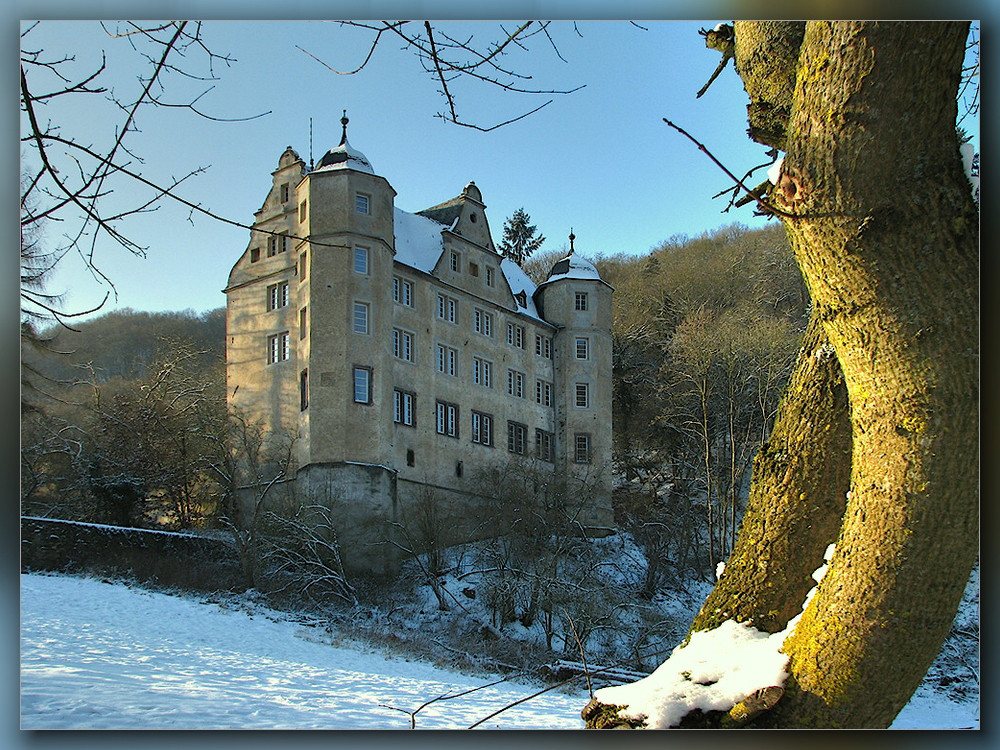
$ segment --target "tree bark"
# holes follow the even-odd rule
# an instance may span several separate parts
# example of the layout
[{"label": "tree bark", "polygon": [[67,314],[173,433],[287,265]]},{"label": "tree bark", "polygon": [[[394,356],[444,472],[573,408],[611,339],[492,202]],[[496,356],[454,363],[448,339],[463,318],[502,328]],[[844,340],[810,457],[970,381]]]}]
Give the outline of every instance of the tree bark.
[{"label": "tree bark", "polygon": [[813,300],[843,371],[850,400],[853,437],[851,492],[841,533],[828,573],[785,649],[790,655],[791,685],[768,719],[780,725],[886,727],[911,697],[946,636],[978,551],[978,216],[958,154],[956,97],[968,28],[964,23],[813,23],[806,25],[786,156],[775,200],[779,208],[801,216],[784,222]]},{"label": "tree bark", "polygon": [[[790,675],[778,704],[747,723],[749,727],[887,727],[919,684],[947,634],[978,551],[978,214],[958,154],[956,98],[968,25],[961,23],[808,23],[799,53],[793,101],[784,142],[788,149],[772,202],[791,217],[782,219],[813,300],[813,319],[798,366],[780,406],[774,433],[757,461],[747,512],[728,568],[691,628],[708,629],[728,618],[746,622],[775,633],[798,611],[826,545],[840,532],[830,567],[785,647]],[[749,91],[766,89],[754,75],[786,75],[780,65],[770,73],[740,59],[741,35],[759,34],[758,47],[767,49],[764,25],[736,24],[737,67]],[[850,465],[850,493],[843,505],[845,468]],[[844,389],[849,403],[849,436],[844,421]]]},{"label": "tree bark", "polygon": [[847,393],[839,366],[818,317],[813,314],[804,337],[797,362],[781,400],[773,431],[756,458],[748,502],[735,547],[720,581],[711,592],[691,626],[692,631],[712,629],[730,618],[768,632],[778,632],[800,611],[807,592],[816,584],[811,575],[823,562],[824,550],[836,540],[844,512],[851,468],[851,437]]}]

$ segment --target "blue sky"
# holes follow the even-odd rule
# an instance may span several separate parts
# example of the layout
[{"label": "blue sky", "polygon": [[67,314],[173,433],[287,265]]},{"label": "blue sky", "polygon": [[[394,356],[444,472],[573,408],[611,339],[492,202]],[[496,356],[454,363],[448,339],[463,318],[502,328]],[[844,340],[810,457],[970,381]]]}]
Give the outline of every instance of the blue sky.
[{"label": "blue sky", "polygon": [[[287,145],[309,161],[311,117],[314,159],[339,142],[341,111],[348,110],[350,142],[397,191],[396,206],[414,212],[456,196],[471,179],[482,190],[494,239],[499,242],[505,218],[522,206],[547,239],[543,250],[563,247],[572,228],[578,251],[588,255],[643,254],[672,235],[694,235],[736,222],[762,227],[749,206],[722,213],[727,199],[711,197],[729,185],[728,179],[696,146],[662,122],[666,116],[696,137],[738,176],[766,160],[765,149],[746,138],[745,94],[731,64],[700,100],[694,96],[718,64],[719,54],[706,49],[697,29],[714,25],[718,18],[696,21],[610,22],[555,22],[550,29],[560,55],[538,36],[528,52],[510,55],[503,62],[532,77],[531,84],[548,91],[584,87],[568,95],[512,95],[473,81],[455,82],[459,115],[485,127],[515,117],[551,99],[551,104],[525,119],[486,133],[450,124],[435,116],[445,106],[433,79],[398,41],[386,38],[364,70],[354,75],[336,75],[314,57],[337,69],[354,69],[365,59],[373,34],[330,22],[206,21],[201,35],[212,51],[237,59],[230,67],[217,66],[212,84],[181,82],[163,96],[176,99],[212,86],[198,107],[221,118],[262,117],[236,122],[211,122],[181,110],[149,110],[139,122],[142,132],[130,142],[145,159],[143,174],[162,181],[200,167],[209,168],[177,189],[183,197],[229,219],[249,224],[270,188],[270,174]],[[223,306],[227,273],[246,246],[250,233],[165,203],[156,213],[132,220],[127,232],[149,250],[142,260],[109,243],[98,247],[97,264],[113,281],[117,295],[102,309],[205,310]],[[110,40],[94,22],[55,22],[41,25],[29,37],[34,47],[74,54],[82,68],[93,67],[105,50],[118,87],[135,86],[134,54],[122,40]],[[81,309],[100,301],[106,288],[92,281],[78,261],[68,257],[50,290],[67,292],[67,309]],[[72,129],[100,134],[107,106],[97,98],[72,112]],[[499,34],[496,22],[439,23],[441,31],[485,41]],[[747,182],[761,182],[764,170]]]}]

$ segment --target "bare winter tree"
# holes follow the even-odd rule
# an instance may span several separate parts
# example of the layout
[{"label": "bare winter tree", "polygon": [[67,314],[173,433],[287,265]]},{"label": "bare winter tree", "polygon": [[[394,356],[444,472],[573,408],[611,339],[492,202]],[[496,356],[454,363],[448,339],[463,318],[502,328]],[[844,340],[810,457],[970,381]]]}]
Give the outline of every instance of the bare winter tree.
[{"label": "bare winter tree", "polygon": [[520,114],[490,125],[485,125],[481,116],[471,118],[459,114],[456,91],[465,81],[477,82],[509,94],[534,96],[569,94],[579,89],[545,89],[531,85],[532,76],[518,68],[524,62],[511,64],[511,55],[528,53],[531,45],[540,40],[554,52],[558,59],[563,60],[552,34],[550,22],[528,21],[511,28],[501,23],[487,35],[485,41],[464,30],[451,31],[446,23],[423,21],[389,21],[369,22],[349,21],[342,24],[372,33],[370,49],[358,65],[351,70],[336,70],[311,51],[301,50],[333,72],[348,75],[359,73],[369,64],[378,47],[393,42],[402,42],[404,49],[415,54],[424,70],[434,81],[447,106],[445,111],[438,112],[436,116],[453,124],[485,132],[516,122],[537,112],[551,103],[552,98]]},{"label": "bare winter tree", "polygon": [[[128,220],[155,209],[166,200],[178,201],[193,210],[211,215],[205,208],[185,200],[177,189],[205,169],[199,166],[165,182],[148,179],[143,173],[150,165],[134,146],[141,121],[148,111],[163,108],[184,108],[199,117],[218,119],[201,110],[199,102],[216,76],[216,67],[229,65],[233,59],[213,52],[202,37],[202,24],[190,22],[103,24],[109,43],[129,45],[138,63],[138,90],[113,85],[117,71],[110,70],[104,51],[89,58],[66,51],[52,52],[34,44],[40,23],[24,23],[21,35],[20,82],[22,163],[24,172],[20,200],[21,217],[22,309],[28,318],[53,317],[61,322],[99,309],[115,291],[98,250],[107,242],[142,258],[148,249],[130,230]],[[71,253],[79,257],[94,278],[108,288],[103,301],[91,309],[66,311],[42,284],[53,268]],[[85,130],[74,115],[80,99],[100,100],[113,124],[96,134]],[[177,82],[206,84],[197,94],[174,102],[167,93]],[[42,234],[59,229],[58,239]]]}]

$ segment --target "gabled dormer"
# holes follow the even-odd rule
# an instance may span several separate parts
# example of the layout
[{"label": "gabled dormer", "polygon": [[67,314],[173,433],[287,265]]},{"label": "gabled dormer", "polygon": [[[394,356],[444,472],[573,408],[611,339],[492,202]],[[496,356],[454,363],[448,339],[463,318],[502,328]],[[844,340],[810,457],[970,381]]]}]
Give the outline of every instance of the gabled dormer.
[{"label": "gabled dormer", "polygon": [[305,163],[291,146],[287,146],[280,158],[277,169],[272,172],[272,186],[261,207],[255,214],[256,222],[264,221],[291,210],[294,206],[295,196],[295,188],[301,181],[306,172]]},{"label": "gabled dormer", "polygon": [[474,182],[469,182],[459,196],[436,206],[418,212],[419,214],[435,220],[446,226],[448,231],[469,241],[490,252],[496,254],[485,213],[485,205],[482,200],[482,194]]}]

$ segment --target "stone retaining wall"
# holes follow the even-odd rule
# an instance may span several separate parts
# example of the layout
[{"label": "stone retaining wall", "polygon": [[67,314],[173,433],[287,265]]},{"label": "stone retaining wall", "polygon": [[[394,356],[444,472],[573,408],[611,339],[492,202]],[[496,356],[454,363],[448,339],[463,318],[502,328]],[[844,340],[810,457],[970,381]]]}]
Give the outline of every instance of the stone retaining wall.
[{"label": "stone retaining wall", "polygon": [[34,571],[80,572],[101,575],[132,577],[140,581],[198,591],[245,590],[239,563],[239,554],[234,544],[223,538],[215,538],[190,534],[130,528],[33,517],[21,517],[21,568],[23,572]]}]

